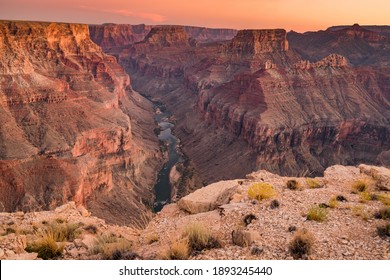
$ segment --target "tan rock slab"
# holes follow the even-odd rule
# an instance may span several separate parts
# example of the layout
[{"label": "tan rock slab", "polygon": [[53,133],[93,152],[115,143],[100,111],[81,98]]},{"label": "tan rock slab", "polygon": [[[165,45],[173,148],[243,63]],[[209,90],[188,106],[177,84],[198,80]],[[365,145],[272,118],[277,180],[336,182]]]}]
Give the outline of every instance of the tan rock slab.
[{"label": "tan rock slab", "polygon": [[179,200],[178,205],[180,208],[193,214],[211,211],[212,210],[221,205],[225,204],[229,202],[230,198],[235,192],[238,186],[237,180],[231,180],[227,181],[222,181],[209,185],[194,192],[186,196]]}]

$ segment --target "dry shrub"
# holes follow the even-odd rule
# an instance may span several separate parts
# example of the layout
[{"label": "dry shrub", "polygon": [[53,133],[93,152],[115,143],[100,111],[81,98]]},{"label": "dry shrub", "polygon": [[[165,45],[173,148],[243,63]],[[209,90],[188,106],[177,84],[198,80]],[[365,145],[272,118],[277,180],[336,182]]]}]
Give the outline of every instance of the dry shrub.
[{"label": "dry shrub", "polygon": [[339,204],[339,203],[336,196],[335,196],[331,198],[328,204],[330,208],[337,208]]},{"label": "dry shrub", "polygon": [[356,216],[360,217],[364,220],[367,221],[370,217],[370,212],[366,210],[364,206],[360,205],[357,205],[352,208],[352,213]]},{"label": "dry shrub", "polygon": [[126,255],[131,253],[132,246],[132,242],[124,238],[120,238],[113,234],[103,234],[98,236],[95,245],[92,249],[92,254],[102,254],[103,259],[118,259],[118,255]]},{"label": "dry shrub", "polygon": [[162,258],[164,259],[173,260],[187,260],[189,257],[189,248],[188,241],[185,239],[181,239],[183,240],[178,240],[174,242],[170,245],[170,247]]},{"label": "dry shrub", "polygon": [[388,224],[382,225],[377,227],[377,234],[381,237],[383,238],[390,237],[390,223],[386,223]]},{"label": "dry shrub", "polygon": [[295,180],[288,180],[286,184],[287,188],[291,190],[296,190],[300,188],[298,187],[300,187],[298,182]]},{"label": "dry shrub", "polygon": [[206,227],[198,223],[193,223],[188,225],[184,233],[184,237],[188,239],[188,245],[190,254],[195,254],[204,250],[215,248],[220,248],[221,245],[218,239],[214,236],[211,233]]},{"label": "dry shrub", "polygon": [[314,237],[310,232],[305,229],[297,231],[291,241],[290,240],[289,247],[289,251],[293,258],[296,259],[301,259],[306,257],[311,253],[312,247],[314,243]]},{"label": "dry shrub", "polygon": [[390,220],[390,207],[383,207],[378,210],[378,211],[374,213],[374,218],[378,219],[389,220]]},{"label": "dry shrub", "polygon": [[316,205],[309,208],[307,215],[307,219],[319,222],[322,222],[326,220],[327,218],[328,213],[327,209]]},{"label": "dry shrub", "polygon": [[322,188],[323,186],[318,180],[310,178],[307,178],[306,181],[307,184],[310,189]]},{"label": "dry shrub", "polygon": [[256,199],[259,201],[270,198],[274,197],[277,193],[273,187],[269,184],[263,182],[259,182],[251,186],[248,190],[248,197],[252,199]]},{"label": "dry shrub", "polygon": [[352,187],[351,185],[352,191],[354,193],[359,193],[367,191],[369,187],[369,181],[364,179],[359,179],[352,183]]}]

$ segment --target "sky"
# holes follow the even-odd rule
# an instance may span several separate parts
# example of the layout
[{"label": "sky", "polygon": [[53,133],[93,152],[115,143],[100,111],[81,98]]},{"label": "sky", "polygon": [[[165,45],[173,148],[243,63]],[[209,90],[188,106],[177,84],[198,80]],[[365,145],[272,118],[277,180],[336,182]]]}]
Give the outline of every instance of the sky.
[{"label": "sky", "polygon": [[390,0],[384,0],[252,0],[118,0],[0,0],[0,19],[9,20],[23,20],[69,22],[95,24],[107,23],[148,24],[170,24],[242,29],[283,28],[300,32],[322,30],[335,25],[350,25],[357,23],[364,25],[390,25]]}]

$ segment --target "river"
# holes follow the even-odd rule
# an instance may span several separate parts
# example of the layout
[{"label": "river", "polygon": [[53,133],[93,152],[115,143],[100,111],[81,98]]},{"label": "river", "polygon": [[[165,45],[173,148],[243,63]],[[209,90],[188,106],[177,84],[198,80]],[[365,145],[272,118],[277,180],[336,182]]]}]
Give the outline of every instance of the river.
[{"label": "river", "polygon": [[169,121],[169,113],[165,111],[163,107],[157,105],[155,120],[157,121],[160,131],[158,137],[160,141],[164,143],[165,147],[167,147],[168,159],[161,169],[158,174],[157,181],[154,187],[156,200],[153,207],[155,212],[159,212],[163,207],[165,205],[169,203],[171,199],[172,188],[169,177],[171,169],[175,166],[176,163],[183,161],[182,157],[178,151],[178,139],[172,134],[172,130],[175,124]]}]

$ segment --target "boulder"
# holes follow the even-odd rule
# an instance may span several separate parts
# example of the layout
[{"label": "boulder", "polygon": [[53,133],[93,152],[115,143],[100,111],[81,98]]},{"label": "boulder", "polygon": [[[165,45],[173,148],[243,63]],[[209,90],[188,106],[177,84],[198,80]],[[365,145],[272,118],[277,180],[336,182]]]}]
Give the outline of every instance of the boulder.
[{"label": "boulder", "polygon": [[237,180],[231,180],[227,181],[221,181],[207,186],[203,188],[199,189],[192,193],[186,196],[179,200],[178,205],[180,208],[193,214],[201,213],[210,211],[215,209],[219,206],[225,204],[229,202],[230,198],[235,192],[238,186],[237,184]]}]

